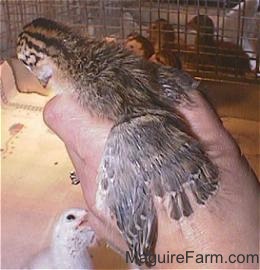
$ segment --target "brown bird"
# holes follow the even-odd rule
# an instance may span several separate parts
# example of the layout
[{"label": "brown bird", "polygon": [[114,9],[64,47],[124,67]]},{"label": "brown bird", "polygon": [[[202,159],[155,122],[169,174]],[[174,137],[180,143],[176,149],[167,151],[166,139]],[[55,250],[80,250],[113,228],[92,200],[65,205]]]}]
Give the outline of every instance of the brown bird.
[{"label": "brown bird", "polygon": [[236,73],[240,75],[244,75],[245,73],[250,71],[249,60],[248,56],[241,47],[234,44],[230,42],[220,41],[216,41],[214,38],[214,24],[212,20],[209,16],[205,15],[197,15],[187,24],[190,29],[196,30],[197,33],[195,41],[195,48],[192,49],[193,53],[186,55],[185,60],[190,63],[194,66],[198,66],[201,70],[216,70],[224,72],[232,73]]},{"label": "brown bird", "polygon": [[152,255],[156,244],[158,224],[154,199],[160,197],[165,206],[170,218],[174,221],[189,217],[195,210],[195,205],[205,205],[217,190],[219,180],[217,167],[213,164],[198,141],[191,133],[186,123],[176,112],[175,106],[181,102],[189,102],[188,92],[197,88],[198,83],[187,74],[177,69],[155,64],[138,57],[119,46],[102,41],[92,40],[81,36],[65,25],[43,18],[39,18],[24,27],[22,32],[19,36],[17,46],[17,56],[37,77],[44,84],[49,84],[58,92],[65,92],[74,94],[83,108],[98,117],[111,120],[114,124],[107,139],[97,178],[98,189],[96,195],[96,208],[116,220],[118,228],[128,245],[129,249],[137,264],[141,264],[143,256]]},{"label": "brown bird", "polygon": [[181,63],[179,58],[175,53],[168,49],[163,49],[155,53],[152,43],[146,38],[141,35],[137,33],[131,33],[128,37],[125,43],[125,48],[139,56],[144,57],[144,58],[153,62],[162,64],[163,65],[174,67],[180,69],[182,68]]},{"label": "brown bird", "polygon": [[175,37],[174,30],[172,25],[168,23],[168,21],[164,19],[159,19],[152,23],[152,24],[149,31],[151,41],[153,45],[155,50],[155,54],[152,56],[151,60],[155,62],[160,63],[164,65],[175,67],[179,69],[183,68],[182,67],[181,61],[178,55],[175,50]]},{"label": "brown bird", "polygon": [[160,51],[151,56],[149,60],[153,62],[162,64],[163,65],[174,67],[180,69],[182,69],[182,65],[180,60],[178,56],[173,52],[169,50],[164,49]]},{"label": "brown bird", "polygon": [[164,49],[166,49],[171,50],[175,48],[175,37],[174,30],[172,25],[168,23],[168,21],[164,19],[159,19],[152,23],[149,30],[150,38],[155,50],[155,52],[158,52]]},{"label": "brown bird", "polygon": [[130,34],[129,34],[125,43],[125,48],[132,52],[138,56],[144,57],[145,59],[149,59],[154,53],[154,49],[152,44],[148,39],[141,35],[137,33],[132,33]]}]

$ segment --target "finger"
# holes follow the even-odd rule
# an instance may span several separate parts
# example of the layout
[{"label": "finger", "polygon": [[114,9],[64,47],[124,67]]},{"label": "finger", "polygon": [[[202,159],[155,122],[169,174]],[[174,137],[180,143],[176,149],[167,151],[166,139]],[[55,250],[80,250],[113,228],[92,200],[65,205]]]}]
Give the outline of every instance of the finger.
[{"label": "finger", "polygon": [[44,119],[46,123],[64,142],[68,147],[78,152],[82,159],[86,159],[94,163],[100,160],[101,155],[108,135],[112,126],[112,122],[92,116],[88,111],[83,109],[73,97],[69,95],[61,95],[55,97],[46,104],[44,111]]},{"label": "finger", "polygon": [[[107,218],[99,214],[95,206],[95,197],[97,186],[96,180],[97,172],[104,145],[104,143],[100,143],[100,141],[105,142],[107,134],[108,134],[112,125],[110,122],[103,122],[95,118],[80,108],[76,102],[68,96],[57,96],[50,101],[45,107],[44,112],[44,120],[49,127],[56,132],[59,137],[66,143],[67,150],[76,170],[77,175],[80,179],[87,207],[91,214],[89,219],[90,224],[95,230],[100,238],[102,238],[111,243],[114,249],[120,250],[121,252],[127,248],[120,234],[114,225],[109,223]],[[86,150],[82,150],[86,147],[87,144]]]},{"label": "finger", "polygon": [[119,253],[124,254],[127,249],[127,246],[121,234],[118,230],[116,226],[109,223],[108,224],[108,219],[103,217],[99,215],[95,212],[90,212],[89,218],[88,221],[90,225],[95,231],[98,236],[99,239],[101,239],[105,240],[108,245],[113,249]]},{"label": "finger", "polygon": [[91,166],[83,160],[81,158],[78,154],[68,147],[67,150],[74,165],[77,173],[77,177],[79,177],[82,189],[86,203],[86,207],[89,212],[89,217],[88,221],[90,225],[95,231],[99,239],[103,239],[114,249],[119,252],[124,252],[127,248],[126,244],[118,230],[116,224],[103,214],[97,210],[96,205],[96,195],[97,185],[96,181],[97,171],[98,166]]},{"label": "finger", "polygon": [[91,163],[86,163],[73,149],[67,148],[67,151],[73,164],[76,171],[76,175],[77,177],[80,181],[81,186],[87,206],[88,209],[91,210],[95,209],[95,200],[96,200],[95,196],[97,188],[97,184],[96,180],[97,174],[98,164],[91,165]]},{"label": "finger", "polygon": [[44,113],[44,118],[47,125],[56,132],[59,137],[64,141],[69,155],[73,163],[76,170],[77,176],[80,180],[88,208],[93,210],[95,207],[95,196],[97,188],[96,178],[107,136],[110,130],[111,123],[103,121],[92,116],[87,112],[84,111],[71,96],[62,95],[54,98],[45,106]]}]

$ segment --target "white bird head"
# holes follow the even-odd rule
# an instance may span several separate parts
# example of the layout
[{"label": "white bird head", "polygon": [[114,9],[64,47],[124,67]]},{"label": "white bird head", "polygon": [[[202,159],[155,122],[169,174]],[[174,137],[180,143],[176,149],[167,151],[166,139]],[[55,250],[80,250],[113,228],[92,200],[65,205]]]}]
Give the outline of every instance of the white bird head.
[{"label": "white bird head", "polygon": [[75,208],[70,208],[72,209],[65,210],[60,216],[54,228],[53,235],[53,241],[56,245],[59,244],[67,246],[67,244],[71,245],[75,244],[78,248],[83,247],[87,247],[94,244],[95,237],[95,233],[88,223],[88,213],[85,209]]}]

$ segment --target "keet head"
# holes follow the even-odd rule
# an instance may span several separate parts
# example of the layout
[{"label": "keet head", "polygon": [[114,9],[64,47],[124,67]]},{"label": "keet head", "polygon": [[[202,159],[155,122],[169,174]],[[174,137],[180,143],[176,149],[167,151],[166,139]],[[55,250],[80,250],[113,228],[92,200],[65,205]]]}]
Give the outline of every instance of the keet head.
[{"label": "keet head", "polygon": [[153,46],[149,40],[143,36],[137,33],[132,33],[130,34],[129,34],[125,43],[125,48],[132,52],[138,56],[145,57],[143,58],[148,59],[154,54],[154,50]]},{"label": "keet head", "polygon": [[68,34],[70,30],[67,27],[50,20],[43,18],[39,18],[24,26],[24,27],[18,38],[16,51],[18,59],[23,62],[26,67],[38,78],[43,87],[46,87],[49,81],[53,76],[55,71],[56,65],[55,59],[58,59],[60,55],[66,53],[65,46],[63,45],[63,41],[66,41],[66,34]]}]

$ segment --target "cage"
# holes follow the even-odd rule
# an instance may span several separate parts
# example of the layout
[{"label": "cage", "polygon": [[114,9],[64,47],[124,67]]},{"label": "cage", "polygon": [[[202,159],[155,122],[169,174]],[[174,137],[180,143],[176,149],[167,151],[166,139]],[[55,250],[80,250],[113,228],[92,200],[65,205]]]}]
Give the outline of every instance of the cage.
[{"label": "cage", "polygon": [[[137,32],[150,39],[153,34],[159,43],[158,52],[165,47],[177,54],[183,64],[183,68],[196,77],[232,81],[259,82],[259,22],[258,1],[224,1],[206,0],[202,1],[180,0],[157,1],[151,0],[140,1],[120,0],[95,1],[87,0],[50,1],[42,0],[13,1],[1,0],[1,58],[14,56],[17,37],[23,26],[33,19],[41,16],[71,24],[76,29],[93,37],[98,38],[112,36],[116,38],[118,42],[123,42],[130,33]],[[163,19],[171,26],[170,30],[162,29],[152,29],[157,19]],[[191,19],[199,16],[211,20],[198,23]]]},{"label": "cage", "polygon": [[[98,39],[111,38],[123,46],[128,38],[135,33],[140,34],[153,43],[157,56],[164,56],[163,52],[167,51],[166,58],[176,56],[180,61],[183,69],[201,81],[202,90],[216,109],[226,127],[236,140],[258,176],[260,176],[259,159],[259,92],[260,72],[259,68],[260,46],[260,27],[259,0],[65,0],[0,0],[0,60],[15,58],[17,38],[24,25],[39,17],[44,17],[59,21],[69,25],[82,34]],[[50,97],[29,96],[16,92],[16,96],[9,97],[5,87],[13,84],[15,88],[18,82],[8,81],[3,72],[0,85],[2,105],[2,149],[1,147],[3,185],[2,226],[3,243],[2,268],[17,269],[32,255],[46,244],[53,219],[58,210],[73,204],[85,205],[78,199],[82,197],[78,190],[72,190],[67,183],[68,173],[73,167],[62,144],[45,125],[42,120],[43,107]],[[127,267],[120,257],[106,248],[101,251],[94,252],[94,260],[101,269],[126,269]],[[203,19],[202,23],[197,23],[200,15]],[[29,87],[38,87],[37,82]],[[166,59],[172,65],[170,60]]]}]

